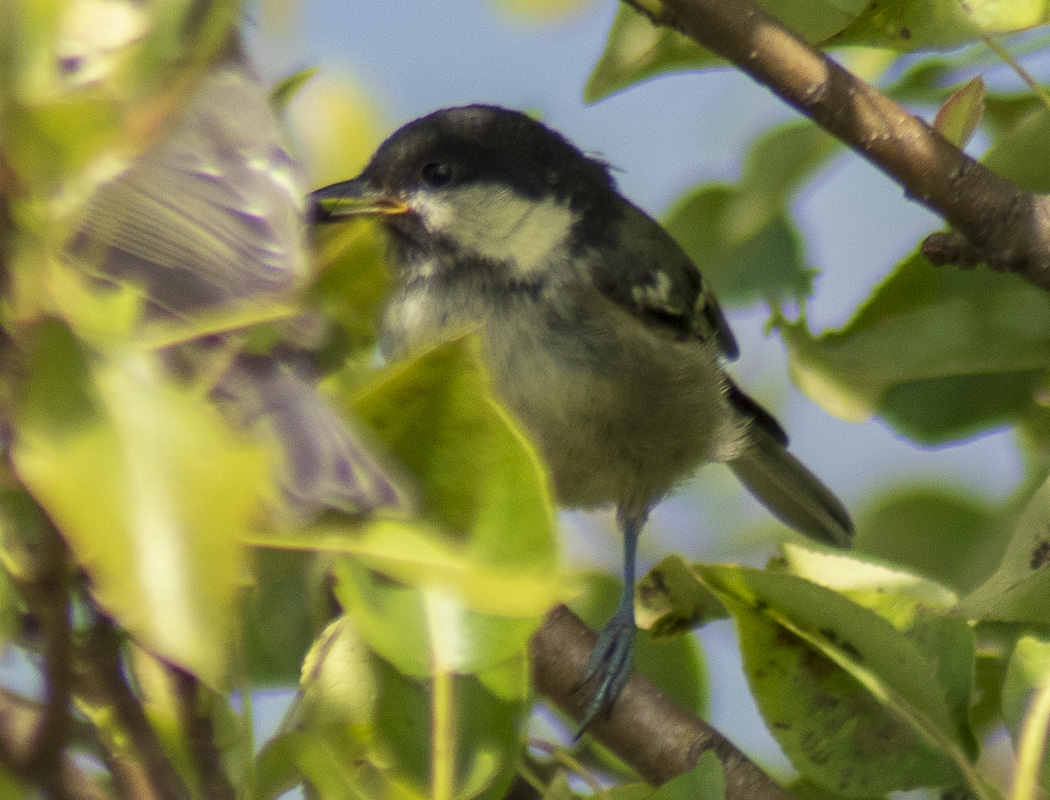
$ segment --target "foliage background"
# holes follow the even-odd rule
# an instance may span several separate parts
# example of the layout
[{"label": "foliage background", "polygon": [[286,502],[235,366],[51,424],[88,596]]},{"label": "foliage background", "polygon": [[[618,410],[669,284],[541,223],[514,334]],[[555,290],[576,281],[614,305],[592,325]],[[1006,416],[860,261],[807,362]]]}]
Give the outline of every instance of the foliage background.
[{"label": "foliage background", "polygon": [[[322,71],[289,108],[315,186],[350,175],[369,146],[346,148],[349,163],[338,163],[339,138],[325,133],[327,104],[350,103],[347,114],[362,114],[374,143],[404,122],[437,108],[473,102],[488,102],[532,110],[587,151],[596,153],[614,165],[621,190],[655,216],[662,216],[682,194],[698,183],[738,181],[751,142],[769,127],[800,117],[767,90],[733,69],[664,75],[591,104],[583,103],[584,84],[605,44],[617,4],[591,1],[551,5],[477,0],[402,0],[396,15],[381,1],[312,0],[289,11],[277,0],[258,9],[252,40],[256,62],[272,80],[309,64]],[[876,418],[857,425],[830,416],[791,384],[780,338],[766,335],[767,304],[730,302],[729,317],[743,354],[731,368],[741,383],[775,411],[791,435],[793,451],[832,485],[863,524],[917,481],[938,497],[965,498],[980,507],[1004,500],[1023,477],[1023,465],[1012,430],[1002,427],[944,447],[919,448]],[[815,294],[805,308],[812,331],[841,326],[893,264],[905,256],[921,236],[940,227],[939,218],[903,196],[900,188],[855,154],[842,152],[801,186],[790,202],[791,215],[803,234],[805,263],[818,271]],[[641,571],[671,551],[693,560],[763,564],[783,533],[725,469],[710,467],[656,509],[641,543]],[[759,717],[741,671],[732,623],[717,620],[698,631],[711,671],[710,722],[769,767],[791,769]],[[571,564],[619,571],[619,546],[611,518],[563,513],[565,554]],[[1007,66],[988,58],[980,70],[989,88],[1017,92],[1024,84]],[[1023,62],[1038,80],[1050,76],[1050,56],[1036,54]],[[889,81],[926,56],[904,57],[883,78]],[[966,150],[976,157],[988,144],[979,134]]]},{"label": "foliage background", "polygon": [[[383,136],[405,120],[441,106],[481,100],[530,109],[618,167],[624,191],[666,222],[690,249],[732,311],[747,356],[734,370],[739,380],[785,420],[799,454],[840,491],[859,521],[857,552],[895,559],[966,594],[996,566],[1017,511],[1047,470],[1046,295],[1008,276],[931,269],[906,253],[937,222],[855,157],[832,151],[779,102],[732,70],[663,78],[588,106],[581,99],[585,79],[602,49],[615,7],[608,3],[541,9],[509,2],[401,4],[266,5],[252,9],[252,44],[270,84],[308,64],[322,69],[290,103],[291,124],[314,186],[353,175]],[[552,595],[549,517],[530,453],[482,394],[466,344],[456,343],[387,373],[385,382],[359,396],[362,363],[352,362],[327,387],[376,429],[411,468],[425,461],[426,522],[316,525],[301,538],[247,534],[262,564],[297,562],[269,551],[304,547],[358,555],[334,570],[335,597],[348,615],[324,631],[308,660],[302,714],[315,737],[306,749],[293,730],[264,759],[262,796],[279,782],[268,769],[315,757],[311,778],[340,779],[324,736],[368,716],[360,735],[407,746],[411,781],[424,781],[428,763],[417,738],[386,724],[392,696],[420,730],[429,718],[416,683],[434,656],[433,697],[448,699],[456,682],[466,729],[481,736],[514,737],[508,718],[487,721],[484,710],[523,702],[522,662],[506,665],[507,648],[520,648]],[[255,497],[262,460],[256,450],[241,454],[222,423],[171,379],[155,381],[156,355],[133,337],[132,294],[95,298],[61,270],[20,250],[14,306],[29,318],[55,301],[59,319],[20,329],[18,344],[31,369],[16,385],[15,464],[18,476],[54,517],[119,621],[159,652],[218,684],[220,643],[203,641],[199,653],[182,652],[194,631],[170,631],[161,612],[136,629],[150,582],[120,578],[126,533],[148,539],[153,530],[105,515],[123,503],[85,503],[85,487],[123,501],[131,456],[143,457],[163,501],[169,466],[180,501],[226,485],[195,468],[185,440],[202,441],[226,457],[224,472]],[[924,726],[925,741],[906,751],[902,782],[940,781],[945,763],[922,748],[943,745],[961,762],[974,744],[964,718],[970,696],[972,633],[950,610],[955,596],[933,584],[789,547],[768,572],[702,565],[695,569],[736,616],[741,635],[777,667],[848,662],[854,673],[831,672],[835,691],[884,720],[858,682],[868,663],[896,696],[887,703]],[[758,510],[726,473],[712,467],[655,514],[644,543],[643,567],[674,551],[691,561],[763,564],[786,532]],[[987,102],[987,130],[1002,132],[1035,105],[1012,74],[984,51],[917,61],[857,50],[840,57],[932,116],[951,83],[980,73],[999,93]],[[209,635],[225,642],[238,578],[236,532],[247,529],[248,494],[225,504],[229,519],[194,512],[226,498],[180,507],[193,562],[220,580],[192,594]],[[728,624],[715,622],[700,634],[713,663],[714,722],[745,749],[785,771],[744,690]],[[1033,159],[1045,146],[1045,109],[1011,133],[989,159],[1005,174],[1036,190],[1050,187]],[[963,604],[975,616],[1043,624],[1041,574],[1009,597],[1002,582]],[[607,517],[570,514],[568,552],[574,565],[618,567],[619,547]],[[371,342],[357,307],[339,300],[339,281],[381,282],[345,266],[377,263],[364,257],[325,272],[309,297],[340,318],[347,341]],[[1040,539],[1048,493],[1045,486],[1026,513],[1004,582],[1042,571],[1048,543]],[[1046,652],[1031,639],[1012,662],[1003,709],[1014,724]],[[827,685],[806,703],[762,681],[750,651],[753,686],[769,717],[805,725]],[[466,650],[421,649],[423,619],[449,621],[472,622]],[[458,755],[458,776],[485,781],[486,752],[435,755],[434,785],[450,789]],[[78,153],[77,107],[54,110],[38,95],[35,122],[58,131],[68,157]],[[835,420],[789,386],[781,339],[764,336],[770,295],[796,380],[812,397],[853,421]],[[267,629],[247,634],[253,678],[270,668],[289,679],[299,663],[267,664]],[[263,322],[244,346],[266,348],[278,310],[256,309],[261,317],[224,323],[232,339],[246,322]],[[261,579],[249,602],[280,610],[282,591],[301,592],[292,574],[286,587]],[[41,242],[60,240],[45,203],[25,212]],[[358,663],[373,665],[368,703],[344,691]],[[461,588],[466,609],[448,603],[440,583],[462,579],[464,563],[478,569]],[[265,739],[288,695],[266,697],[257,721]],[[211,726],[227,712],[197,707],[192,680],[182,709]],[[372,575],[363,565],[425,587],[423,600]],[[467,534],[467,549],[453,557],[434,525]],[[462,448],[479,444],[498,471],[456,457]],[[796,299],[806,295],[816,267],[818,288],[800,323]],[[139,426],[177,416],[166,438]],[[445,708],[444,724],[437,748],[452,740],[452,708]],[[5,128],[6,144],[30,138],[16,125]],[[16,165],[62,172],[44,157]],[[68,626],[44,641],[74,644]],[[367,256],[368,242],[351,232],[351,249]],[[843,332],[815,339],[807,332],[843,325]],[[98,436],[86,449],[69,430]],[[92,546],[105,543],[106,560],[91,561]],[[605,60],[587,90],[600,93]],[[17,679],[22,665],[8,661],[5,676]],[[212,330],[193,319],[188,337]],[[1033,58],[1028,68],[1045,74],[1048,62]],[[531,504],[525,516],[513,504],[527,495]],[[296,620],[279,619],[281,632],[295,630]],[[887,422],[856,423],[877,411]],[[755,233],[726,248],[722,238]],[[875,759],[866,776],[886,777]],[[162,70],[131,77],[155,80]]]}]

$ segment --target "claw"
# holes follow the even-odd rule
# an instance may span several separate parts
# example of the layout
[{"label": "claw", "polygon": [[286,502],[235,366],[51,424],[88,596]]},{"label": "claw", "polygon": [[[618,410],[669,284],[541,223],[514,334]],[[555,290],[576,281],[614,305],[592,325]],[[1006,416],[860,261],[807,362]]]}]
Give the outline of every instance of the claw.
[{"label": "claw", "polygon": [[624,537],[623,588],[617,610],[602,629],[581,677],[570,692],[575,693],[593,681],[597,681],[597,687],[584,712],[574,740],[579,740],[588,727],[599,714],[610,715],[613,705],[629,678],[633,661],[636,630],[633,601],[635,558],[638,535],[645,518],[645,512],[632,515],[626,514],[621,507],[618,516]]},{"label": "claw", "polygon": [[599,714],[609,715],[615,701],[629,678],[633,661],[635,636],[636,631],[633,615],[629,608],[628,613],[617,612],[603,628],[580,679],[571,691],[575,693],[593,681],[597,681],[597,687],[585,710],[573,740],[578,740]]}]

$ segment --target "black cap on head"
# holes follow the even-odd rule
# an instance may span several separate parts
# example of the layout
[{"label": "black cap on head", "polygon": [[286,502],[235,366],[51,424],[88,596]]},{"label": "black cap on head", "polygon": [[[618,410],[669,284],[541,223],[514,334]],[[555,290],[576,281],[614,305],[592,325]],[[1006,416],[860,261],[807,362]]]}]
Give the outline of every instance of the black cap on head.
[{"label": "black cap on head", "polygon": [[471,105],[440,110],[410,122],[391,135],[378,150],[362,175],[373,187],[389,190],[404,190],[481,182],[506,184],[525,197],[536,198],[552,196],[576,206],[588,205],[615,189],[606,163],[588,157],[561,135],[523,113],[489,105]]}]

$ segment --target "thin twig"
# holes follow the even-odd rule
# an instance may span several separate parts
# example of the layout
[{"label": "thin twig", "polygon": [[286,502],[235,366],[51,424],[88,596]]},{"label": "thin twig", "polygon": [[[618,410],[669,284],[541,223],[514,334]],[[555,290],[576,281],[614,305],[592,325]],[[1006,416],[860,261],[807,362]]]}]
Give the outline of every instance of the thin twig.
[{"label": "thin twig", "polygon": [[223,768],[221,754],[216,744],[216,734],[212,710],[214,699],[193,675],[178,667],[168,665],[168,671],[171,676],[183,729],[186,735],[191,756],[199,777],[201,796],[206,800],[236,800],[236,791]]},{"label": "thin twig", "polygon": [[168,758],[156,734],[146,717],[140,701],[126,681],[118,633],[109,620],[100,614],[81,657],[82,671],[77,689],[89,702],[109,709],[116,724],[123,732],[119,742],[111,742],[108,762],[121,795],[138,800],[191,800],[190,792]]},{"label": "thin twig", "polygon": [[[27,778],[19,772],[21,763],[18,758],[12,758],[12,754],[30,752],[47,712],[45,705],[0,688],[0,763],[11,772]],[[71,800],[116,800],[116,798],[98,778],[86,774],[67,753],[63,753],[57,775],[61,781],[63,796]]]},{"label": "thin twig", "polygon": [[1040,101],[1046,108],[1050,110],[1050,93],[1041,85],[1033,77],[1014,57],[1010,51],[993,38],[988,38],[984,40],[987,47],[999,58],[1009,66],[1025,82]]}]

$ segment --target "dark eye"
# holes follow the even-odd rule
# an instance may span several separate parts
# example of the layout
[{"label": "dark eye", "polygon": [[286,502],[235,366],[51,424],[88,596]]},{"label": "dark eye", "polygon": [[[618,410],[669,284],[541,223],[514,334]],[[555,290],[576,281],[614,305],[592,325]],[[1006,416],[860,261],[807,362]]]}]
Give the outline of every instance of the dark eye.
[{"label": "dark eye", "polygon": [[421,173],[422,179],[430,186],[434,188],[441,188],[448,185],[451,181],[453,176],[453,172],[452,168],[449,164],[441,162],[430,162],[423,166]]}]

